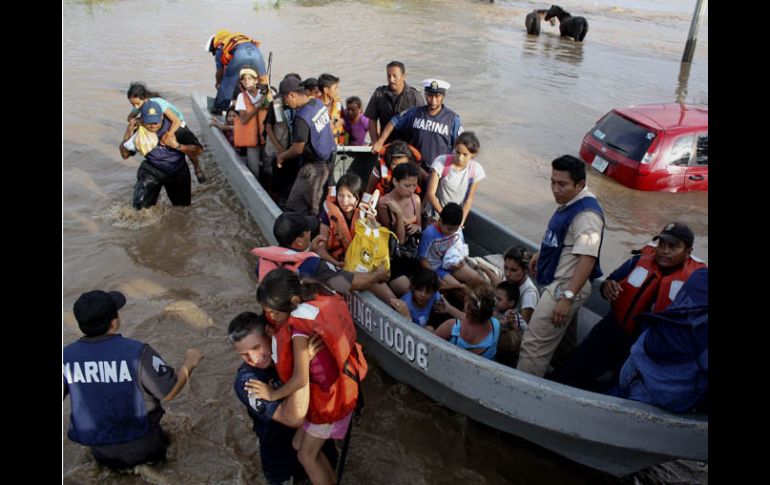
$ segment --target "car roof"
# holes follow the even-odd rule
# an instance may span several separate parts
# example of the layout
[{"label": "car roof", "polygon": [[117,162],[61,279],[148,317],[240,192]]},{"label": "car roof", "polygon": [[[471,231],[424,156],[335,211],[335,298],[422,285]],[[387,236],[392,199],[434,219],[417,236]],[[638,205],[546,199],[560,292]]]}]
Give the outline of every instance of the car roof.
[{"label": "car roof", "polygon": [[665,103],[661,104],[653,104],[633,106],[622,108],[615,108],[613,111],[650,127],[665,130],[670,130],[678,128],[708,128],[708,107],[699,106],[675,103]]}]

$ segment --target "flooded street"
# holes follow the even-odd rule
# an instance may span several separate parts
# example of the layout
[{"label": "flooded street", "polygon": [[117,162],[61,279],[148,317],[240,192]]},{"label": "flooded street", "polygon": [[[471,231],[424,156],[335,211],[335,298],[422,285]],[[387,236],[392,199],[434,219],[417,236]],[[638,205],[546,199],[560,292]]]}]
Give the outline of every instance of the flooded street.
[{"label": "flooded street", "polygon": [[[245,411],[231,388],[240,360],[225,339],[227,323],[239,312],[255,309],[254,257],[247,251],[266,242],[206,152],[201,157],[209,182],[193,185],[193,202],[190,208],[172,208],[164,194],[158,206],[136,213],[130,204],[139,158],[121,159],[118,149],[130,107],[125,94],[130,81],[142,81],[180,108],[194,132],[202,133],[191,112],[190,93],[214,94],[214,62],[202,45],[219,28],[241,31],[261,40],[263,54],[273,51],[273,85],[287,72],[297,72],[304,78],[328,72],[341,78],[340,95],[368,99],[375,88],[385,83],[385,65],[393,59],[406,63],[408,84],[416,86],[426,77],[438,77],[452,83],[445,104],[461,116],[464,128],[476,132],[482,144],[479,159],[489,175],[479,186],[475,207],[537,243],[555,206],[549,187],[550,160],[565,153],[577,155],[583,135],[612,107],[677,100],[679,64],[695,2],[680,0],[560,1],[566,10],[589,19],[590,29],[583,45],[561,39],[556,28],[544,23],[540,37],[526,36],[523,16],[546,3],[470,0],[279,1],[163,1],[64,2],[62,9],[63,127],[63,308],[62,345],[80,337],[71,306],[80,293],[94,288],[124,291],[129,301],[121,312],[122,335],[150,343],[172,366],[179,367],[186,347],[197,346],[207,355],[182,393],[167,406],[163,426],[172,438],[167,465],[120,474],[97,467],[87,450],[65,438],[71,401],[66,398],[62,412],[64,484],[122,483],[217,484],[263,483],[255,435]],[[468,420],[385,375],[371,359],[371,373],[365,382],[366,406],[361,426],[354,429],[345,475],[346,484],[635,483],[708,483],[707,467],[677,462],[620,481],[573,463],[529,443]],[[708,261],[708,193],[665,194],[633,191],[589,169],[589,186],[606,209],[607,227],[601,262],[608,273],[672,219],[687,222],[696,234],[694,254]],[[706,11],[687,87],[687,102],[708,105],[708,16]]]}]

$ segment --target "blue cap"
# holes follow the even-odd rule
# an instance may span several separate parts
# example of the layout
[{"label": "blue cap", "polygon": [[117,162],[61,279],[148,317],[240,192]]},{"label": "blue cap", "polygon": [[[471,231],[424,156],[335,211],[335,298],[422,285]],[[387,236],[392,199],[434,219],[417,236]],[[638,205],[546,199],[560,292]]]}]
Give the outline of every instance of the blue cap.
[{"label": "blue cap", "polygon": [[142,105],[141,110],[141,114],[142,122],[150,124],[160,123],[162,120],[163,112],[159,104],[153,101],[148,100]]}]

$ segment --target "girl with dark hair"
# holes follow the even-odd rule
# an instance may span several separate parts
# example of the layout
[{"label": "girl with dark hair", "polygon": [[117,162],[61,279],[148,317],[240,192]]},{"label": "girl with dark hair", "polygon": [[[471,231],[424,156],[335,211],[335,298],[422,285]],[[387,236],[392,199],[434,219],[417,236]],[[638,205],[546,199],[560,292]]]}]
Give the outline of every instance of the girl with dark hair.
[{"label": "girl with dark hair", "polygon": [[[146,101],[150,100],[158,103],[163,111],[163,115],[171,122],[171,127],[164,135],[160,141],[165,145],[173,144],[174,139],[180,144],[204,146],[199,141],[192,131],[187,128],[182,112],[171,103],[155,92],[150,91],[142,82],[132,82],[127,91],[127,97],[133,108],[129,114],[127,120],[129,122],[138,116],[141,108]],[[198,156],[188,155],[193,165],[196,177],[199,183],[206,183],[206,178],[202,170]]]},{"label": "girl with dark hair", "polygon": [[326,239],[326,245],[318,251],[320,257],[341,269],[344,265],[344,255],[355,234],[355,223],[359,216],[358,204],[360,200],[362,183],[360,177],[354,173],[346,173],[340,177],[335,187],[330,187],[329,192],[319,214],[320,224],[320,235]]},{"label": "girl with dark hair", "polygon": [[495,297],[495,292],[488,283],[470,282],[467,286],[464,307],[465,317],[461,319],[451,319],[444,322],[435,330],[435,334],[461,348],[466,349],[480,356],[491,360],[495,358],[500,334],[500,323],[493,315],[496,306]]},{"label": "girl with dark hair", "polygon": [[[266,275],[257,291],[257,301],[261,304],[268,324],[265,332],[275,337],[278,358],[276,367],[283,386],[275,390],[263,383],[254,383],[252,390],[257,398],[269,401],[279,400],[310,383],[310,402],[306,419],[294,436],[293,445],[298,451],[298,459],[314,484],[335,483],[334,471],[321,449],[327,438],[343,439],[349,431],[350,421],[357,403],[360,382],[365,377],[368,367],[360,346],[356,341],[356,330],[346,303],[342,297],[316,282],[302,281],[296,273],[286,269],[275,269]],[[323,339],[325,347],[313,359],[309,360],[309,338],[317,334]]]},{"label": "girl with dark hair", "polygon": [[453,153],[439,156],[432,162],[430,175],[425,195],[426,202],[425,207],[426,217],[435,221],[445,205],[451,202],[461,205],[463,210],[462,226],[465,222],[471,209],[478,183],[486,177],[484,169],[475,159],[480,148],[479,140],[473,132],[468,131],[460,134],[455,143]]}]

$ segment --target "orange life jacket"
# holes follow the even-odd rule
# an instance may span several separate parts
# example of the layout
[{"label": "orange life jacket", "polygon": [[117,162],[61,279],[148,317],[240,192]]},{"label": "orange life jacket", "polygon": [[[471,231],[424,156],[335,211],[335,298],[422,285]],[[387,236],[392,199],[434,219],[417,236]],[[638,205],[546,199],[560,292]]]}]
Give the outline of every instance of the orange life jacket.
[{"label": "orange life jacket", "polygon": [[659,312],[666,309],[674,299],[679,289],[694,271],[707,265],[703,262],[691,256],[687,258],[681,267],[671,273],[663,275],[655,261],[655,246],[647,245],[642,250],[642,254],[636,265],[624,279],[619,282],[622,290],[612,304],[612,310],[614,315],[623,328],[632,336],[639,332],[635,317],[641,313],[651,311]]},{"label": "orange life jacket", "polygon": [[214,47],[218,49],[220,45],[224,45],[220,59],[224,67],[227,66],[232,59],[234,50],[239,45],[248,42],[252,43],[259,48],[260,45],[260,41],[253,39],[246,35],[238,32],[234,32],[214,39]]},{"label": "orange life jacket", "polygon": [[318,295],[315,300],[305,302],[292,312],[288,320],[275,334],[278,358],[277,367],[278,375],[283,382],[287,382],[293,374],[293,352],[291,338],[292,328],[308,335],[318,334],[333,357],[340,374],[325,392],[317,383],[310,382],[310,400],[307,418],[311,423],[320,424],[331,423],[345,417],[355,409],[358,397],[359,384],[367,374],[368,365],[360,346],[356,341],[356,329],[346,302],[339,294],[332,295]]},{"label": "orange life jacket", "polygon": [[[389,144],[383,146],[379,152],[378,150],[379,157],[380,177],[375,188],[380,190],[381,195],[384,195],[392,190],[393,186],[392,181],[392,172],[388,167],[384,155]],[[421,159],[421,155],[418,149],[411,145],[407,145],[412,153],[418,166]],[[417,195],[421,193],[421,189],[418,183],[416,190]]]},{"label": "orange life jacket", "polygon": [[[257,113],[245,124],[242,123],[239,116],[235,118],[234,125],[234,147],[251,147],[264,146],[265,142],[264,135],[264,123],[267,113],[267,108],[257,108]],[[250,96],[246,91],[242,90],[241,94],[244,100],[247,113],[255,109]]]},{"label": "orange life jacket", "polygon": [[349,225],[342,211],[337,204],[336,197],[336,187],[331,186],[329,190],[323,206],[329,218],[330,223],[329,228],[329,236],[326,244],[326,248],[330,255],[338,260],[342,260],[342,257],[349,246],[355,234],[355,223],[359,216],[360,210],[356,207]]},{"label": "orange life jacket", "polygon": [[330,105],[326,105],[329,112],[330,119],[333,121],[340,120],[343,122],[336,127],[333,122],[331,126],[336,145],[346,145],[350,137],[344,127],[344,119],[342,113],[342,105],[340,100],[335,98],[332,101]]},{"label": "orange life jacket", "polygon": [[278,246],[269,246],[267,247],[261,247],[253,248],[250,252],[259,257],[258,283],[262,281],[266,274],[274,269],[279,268],[286,268],[296,273],[301,264],[307,259],[311,257],[320,257],[315,253],[306,251],[300,252],[282,247]]}]

